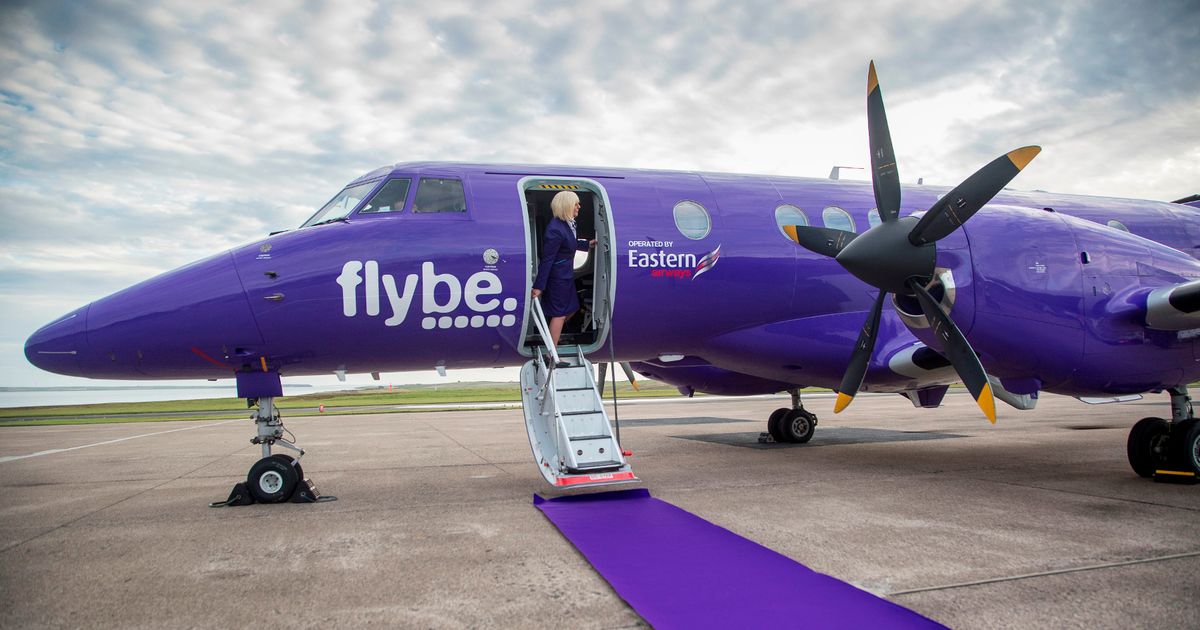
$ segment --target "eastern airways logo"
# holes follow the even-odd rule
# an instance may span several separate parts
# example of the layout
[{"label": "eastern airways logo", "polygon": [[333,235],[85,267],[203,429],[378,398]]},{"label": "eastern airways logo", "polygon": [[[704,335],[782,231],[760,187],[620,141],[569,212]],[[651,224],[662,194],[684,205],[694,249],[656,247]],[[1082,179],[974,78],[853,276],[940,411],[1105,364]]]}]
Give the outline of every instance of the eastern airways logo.
[{"label": "eastern airways logo", "polygon": [[[428,330],[458,328],[507,327],[516,324],[517,298],[499,298],[504,289],[499,276],[488,270],[477,272],[468,277],[465,283],[452,274],[437,274],[432,262],[423,262],[420,274],[412,273],[405,277],[402,288],[391,274],[380,274],[377,261],[347,261],[336,281],[342,290],[343,314],[347,317],[356,317],[359,312],[359,286],[362,285],[364,313],[372,317],[381,315],[381,284],[392,314],[383,323],[390,327],[399,326],[406,321],[419,284],[421,291],[422,328]],[[439,287],[443,287],[441,302],[437,296]],[[464,307],[469,313],[452,314]]]},{"label": "eastern airways logo", "polygon": [[[696,254],[668,252],[664,250],[674,247],[674,241],[630,240],[628,244],[628,268],[647,268],[652,270],[650,276],[656,278],[666,278],[695,279],[715,266],[720,257],[720,246],[698,258]],[[654,248],[658,251],[648,252],[638,249],[639,248]]]}]

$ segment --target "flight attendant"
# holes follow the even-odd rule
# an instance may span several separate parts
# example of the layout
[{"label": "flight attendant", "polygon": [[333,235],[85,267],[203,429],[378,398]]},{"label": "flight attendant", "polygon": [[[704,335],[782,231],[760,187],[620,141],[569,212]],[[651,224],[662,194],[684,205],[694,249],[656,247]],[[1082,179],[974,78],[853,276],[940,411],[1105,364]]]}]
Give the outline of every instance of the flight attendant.
[{"label": "flight attendant", "polygon": [[597,242],[593,239],[589,241],[577,238],[575,219],[578,215],[581,207],[577,193],[562,190],[552,199],[551,207],[554,217],[547,226],[544,235],[538,272],[531,292],[533,298],[541,298],[544,312],[549,321],[550,332],[554,346],[558,345],[565,320],[580,309],[574,283],[574,252],[586,251]]}]

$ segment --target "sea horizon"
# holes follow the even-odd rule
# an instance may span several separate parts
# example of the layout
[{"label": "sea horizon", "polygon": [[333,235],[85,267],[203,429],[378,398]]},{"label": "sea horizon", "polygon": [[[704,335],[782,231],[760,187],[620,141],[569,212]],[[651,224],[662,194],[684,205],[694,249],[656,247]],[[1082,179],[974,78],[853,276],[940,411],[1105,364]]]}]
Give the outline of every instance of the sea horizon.
[{"label": "sea horizon", "polygon": [[[31,407],[112,403],[157,402],[200,399],[237,398],[235,383],[231,381],[223,384],[199,385],[139,385],[0,386],[0,408]],[[379,383],[339,383],[326,384],[285,383],[285,394],[299,395],[324,392],[378,389],[386,389],[390,385]],[[437,383],[393,385],[398,388],[431,388],[444,387],[508,385],[519,387],[519,383],[500,381],[459,381],[450,383]]]}]

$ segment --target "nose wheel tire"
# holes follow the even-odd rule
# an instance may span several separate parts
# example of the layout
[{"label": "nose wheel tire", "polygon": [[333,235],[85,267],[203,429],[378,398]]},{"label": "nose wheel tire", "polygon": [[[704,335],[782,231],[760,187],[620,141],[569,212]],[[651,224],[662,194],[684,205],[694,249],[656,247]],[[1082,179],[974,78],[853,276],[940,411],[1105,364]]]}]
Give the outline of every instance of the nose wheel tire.
[{"label": "nose wheel tire", "polygon": [[270,456],[292,466],[294,468],[298,480],[303,480],[305,476],[301,464],[299,460],[287,454],[278,453]]},{"label": "nose wheel tire", "polygon": [[247,485],[250,492],[259,503],[276,503],[288,500],[295,491],[301,477],[297,465],[293,465],[293,459],[286,455],[279,454],[261,459],[252,466],[247,478]]},{"label": "nose wheel tire", "polygon": [[1127,455],[1131,467],[1139,476],[1147,478],[1154,477],[1155,471],[1165,467],[1170,457],[1171,431],[1169,423],[1162,418],[1148,417],[1137,422],[1131,430],[1127,442]]}]

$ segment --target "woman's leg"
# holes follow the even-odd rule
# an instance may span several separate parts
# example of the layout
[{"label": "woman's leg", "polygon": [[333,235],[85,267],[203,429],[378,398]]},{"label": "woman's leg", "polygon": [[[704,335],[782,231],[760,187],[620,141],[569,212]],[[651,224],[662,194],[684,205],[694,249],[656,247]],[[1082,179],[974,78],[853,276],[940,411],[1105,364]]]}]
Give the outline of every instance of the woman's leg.
[{"label": "woman's leg", "polygon": [[549,327],[552,340],[555,347],[557,347],[566,318],[566,316],[558,316],[550,318]]}]

